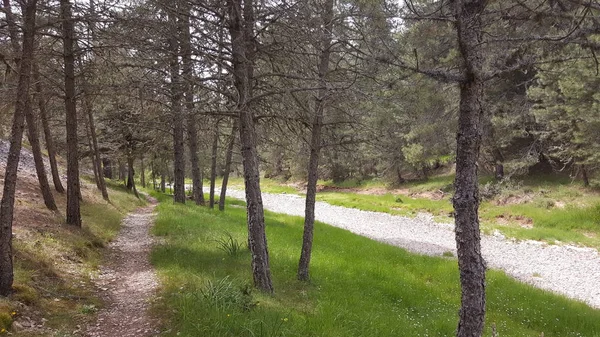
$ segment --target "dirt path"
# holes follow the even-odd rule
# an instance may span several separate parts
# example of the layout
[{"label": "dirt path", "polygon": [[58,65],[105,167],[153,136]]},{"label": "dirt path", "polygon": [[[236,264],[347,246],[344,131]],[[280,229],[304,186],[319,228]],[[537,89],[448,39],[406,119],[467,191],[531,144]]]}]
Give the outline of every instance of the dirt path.
[{"label": "dirt path", "polygon": [[149,301],[155,293],[158,282],[154,271],[149,261],[149,255],[153,241],[149,231],[154,219],[153,210],[156,204],[156,200],[150,200],[151,205],[140,209],[130,214],[123,220],[122,229],[116,240],[111,243],[106,265],[101,268],[101,273],[96,280],[96,284],[107,306],[99,311],[97,321],[88,327],[85,335],[91,337],[134,337],[155,336],[159,334],[155,321],[148,315]]}]

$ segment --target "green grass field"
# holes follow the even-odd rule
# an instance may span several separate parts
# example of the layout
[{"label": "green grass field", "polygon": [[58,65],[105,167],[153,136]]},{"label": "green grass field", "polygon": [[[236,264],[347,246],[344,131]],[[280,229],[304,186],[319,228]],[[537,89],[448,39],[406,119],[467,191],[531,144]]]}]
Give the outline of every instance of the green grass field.
[{"label": "green grass field", "polygon": [[[249,253],[245,245],[247,231],[245,210],[241,201],[230,201],[225,213],[191,205],[174,205],[168,198],[160,197],[163,201],[158,207],[158,216],[153,232],[165,240],[153,250],[152,261],[158,272],[162,284],[160,298],[155,307],[156,316],[162,318],[166,336],[438,336],[451,336],[455,332],[460,295],[456,260],[420,256],[320,223],[316,223],[311,283],[299,283],[295,278],[302,233],[302,218],[266,212],[267,231],[275,292],[272,297],[252,290]],[[543,331],[545,337],[600,336],[600,312],[580,303],[524,285],[495,270],[488,273],[488,308],[486,336],[491,336],[491,326],[496,325],[498,336],[539,337]]]}]

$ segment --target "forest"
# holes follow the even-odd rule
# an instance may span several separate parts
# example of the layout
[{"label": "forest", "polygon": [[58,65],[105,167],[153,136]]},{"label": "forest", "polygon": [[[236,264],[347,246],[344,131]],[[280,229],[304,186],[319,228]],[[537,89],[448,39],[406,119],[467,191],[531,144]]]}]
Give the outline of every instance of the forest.
[{"label": "forest", "polygon": [[[600,137],[600,60],[600,2],[593,0],[201,0],[59,0],[3,0],[0,6],[0,141],[2,188],[0,210],[0,333],[35,335],[31,329],[48,336],[401,336],[600,336],[600,295],[595,288],[600,272],[600,197],[598,177]],[[114,307],[135,305],[137,295],[123,296],[125,275],[155,272],[138,301],[155,303],[120,314]],[[131,255],[113,255],[119,244],[141,250]],[[102,283],[102,274],[115,272],[114,283]],[[144,325],[123,326],[139,314]],[[94,287],[112,293],[104,299]],[[115,324],[101,331],[101,322]]]}]

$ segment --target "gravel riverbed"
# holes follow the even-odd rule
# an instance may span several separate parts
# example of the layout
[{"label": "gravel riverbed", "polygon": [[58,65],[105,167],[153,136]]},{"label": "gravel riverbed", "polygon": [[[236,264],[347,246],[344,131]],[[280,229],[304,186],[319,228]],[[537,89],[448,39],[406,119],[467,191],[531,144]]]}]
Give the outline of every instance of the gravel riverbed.
[{"label": "gravel riverbed", "polygon": [[[543,289],[549,290],[585,302],[591,306],[600,309],[600,255],[596,249],[562,245],[551,245],[536,241],[519,241],[508,239],[498,233],[494,235],[482,235],[482,252],[489,268],[500,269],[517,279]],[[454,224],[434,222],[432,215],[420,214],[416,217],[412,218],[331,205],[324,202],[316,202],[316,220],[380,241],[401,247],[416,253],[437,256],[450,252],[456,255],[454,232]],[[263,202],[265,209],[275,212],[300,216],[304,215],[304,197],[296,195],[263,193]],[[240,199],[245,199],[244,191],[228,190],[228,196]]]}]

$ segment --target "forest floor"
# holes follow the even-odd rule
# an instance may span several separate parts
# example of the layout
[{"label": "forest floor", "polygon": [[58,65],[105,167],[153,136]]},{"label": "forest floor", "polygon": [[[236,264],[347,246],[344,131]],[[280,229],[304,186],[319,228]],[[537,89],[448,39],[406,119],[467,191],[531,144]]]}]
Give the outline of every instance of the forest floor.
[{"label": "forest floor", "polygon": [[148,232],[153,224],[154,218],[153,210],[156,205],[157,201],[149,196],[150,206],[140,208],[130,214],[123,220],[121,230],[115,241],[111,242],[106,260],[107,264],[101,268],[101,272],[95,281],[106,306],[98,312],[96,323],[89,326],[86,332],[86,336],[93,337],[111,337],[115,336],[128,337],[141,337],[158,335],[159,331],[156,326],[156,320],[149,315],[149,309],[158,284],[155,272],[149,261],[149,256],[153,243],[153,239]]}]

